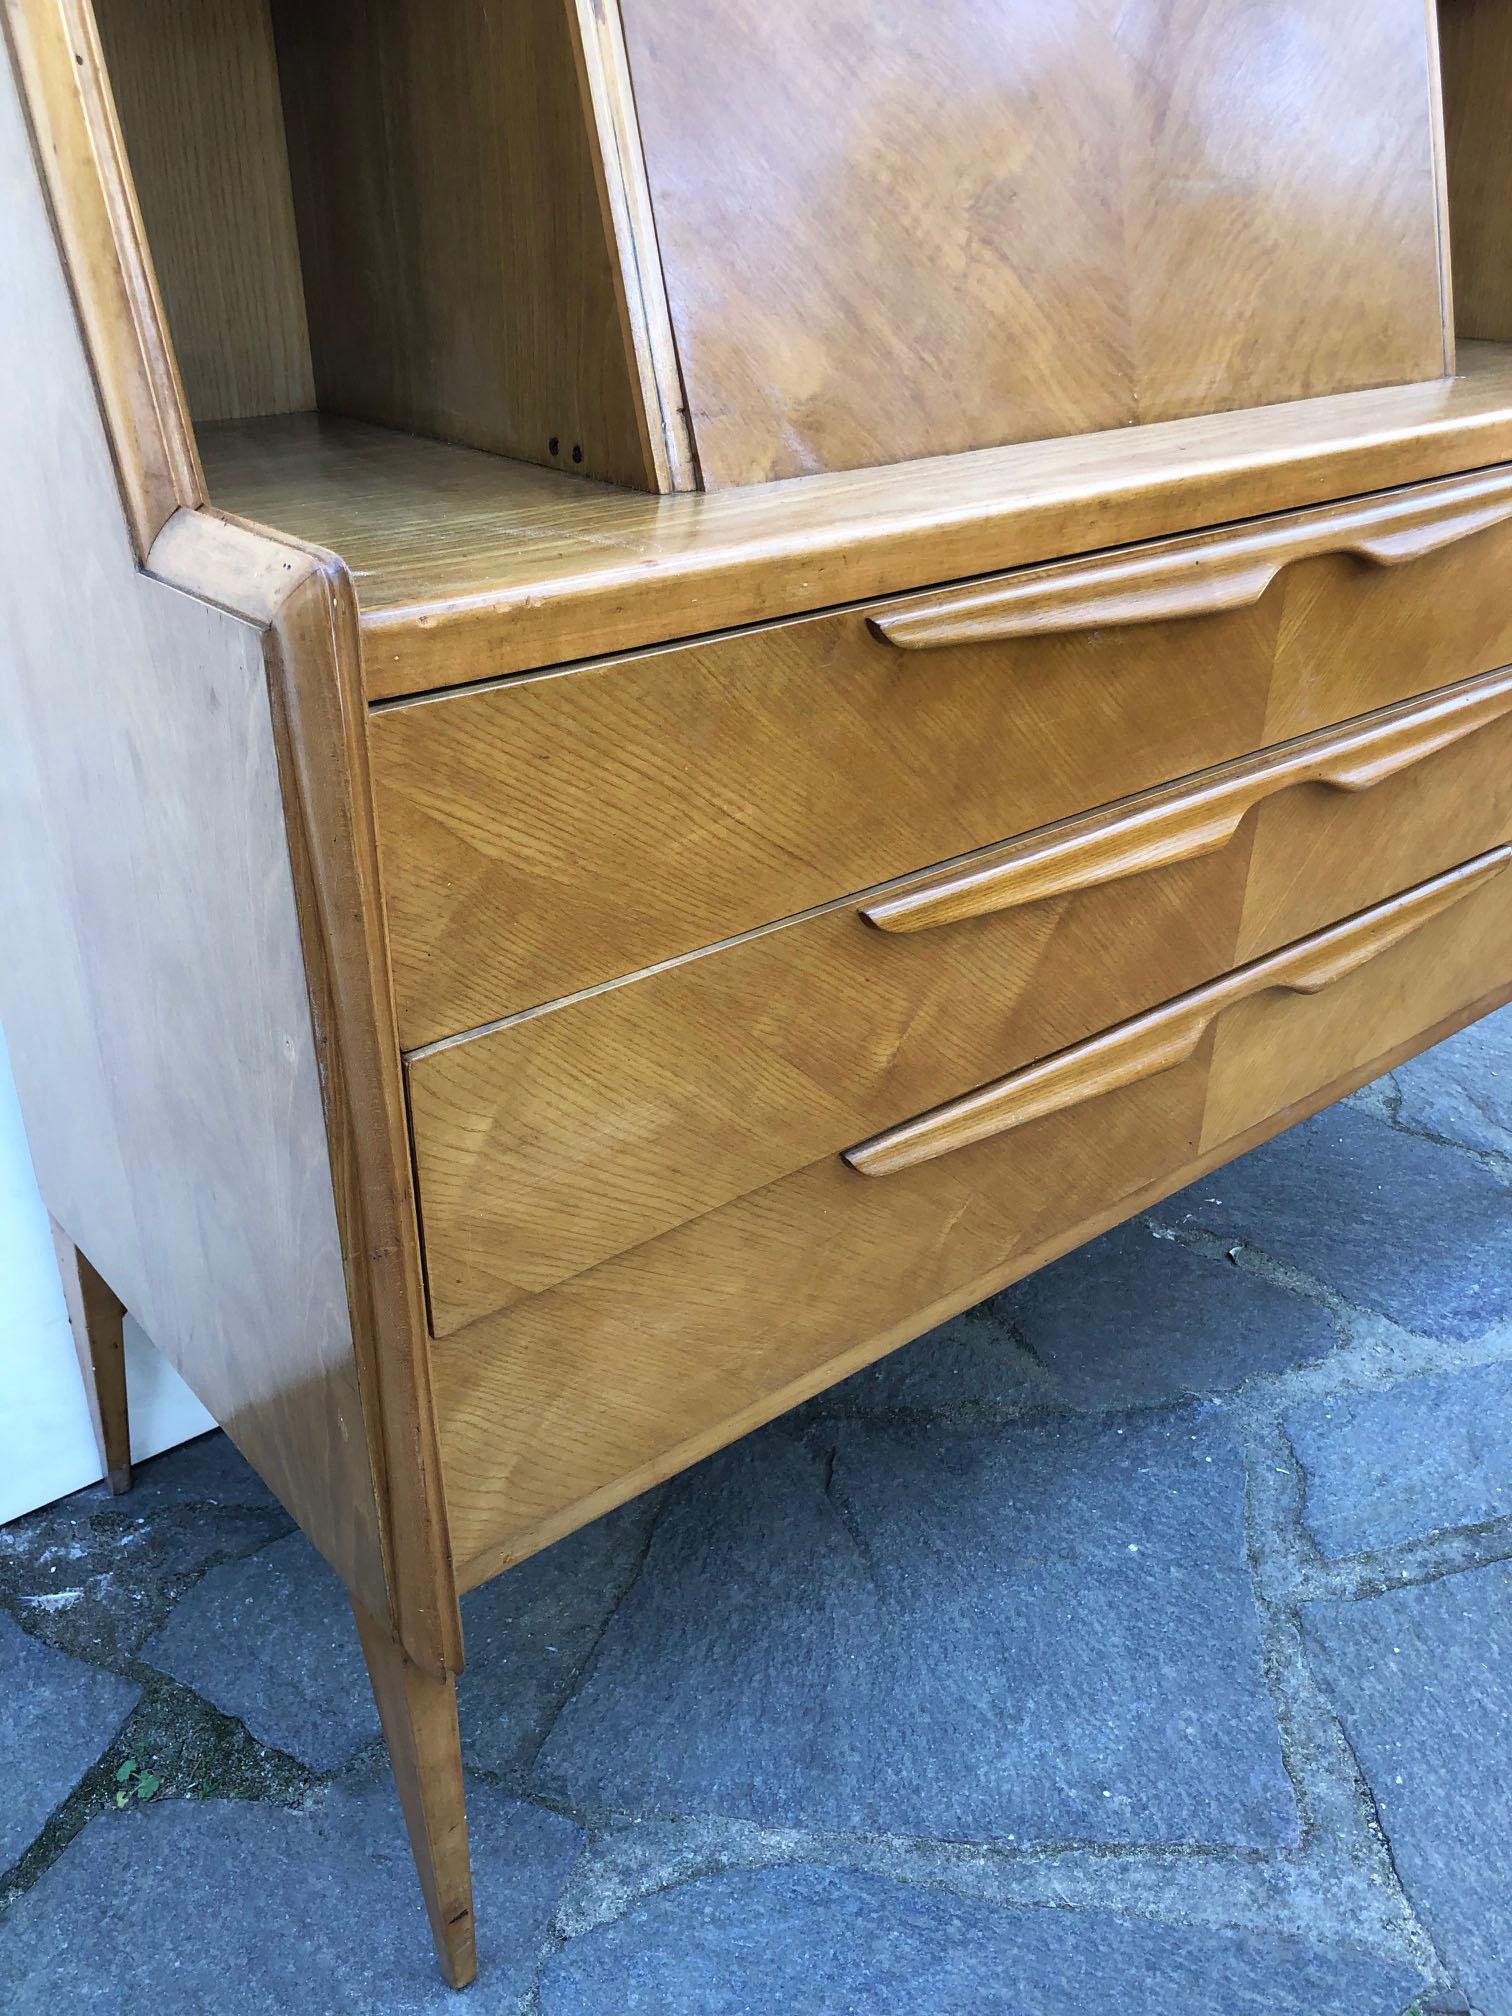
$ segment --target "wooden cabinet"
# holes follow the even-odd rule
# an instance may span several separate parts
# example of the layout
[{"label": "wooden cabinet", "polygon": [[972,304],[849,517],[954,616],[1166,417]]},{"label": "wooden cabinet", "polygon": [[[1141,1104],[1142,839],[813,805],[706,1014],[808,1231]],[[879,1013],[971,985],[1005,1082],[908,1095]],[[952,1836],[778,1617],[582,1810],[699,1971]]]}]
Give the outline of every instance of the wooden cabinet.
[{"label": "wooden cabinet", "polygon": [[105,1444],[121,1451],[119,1312],[135,1310],[350,1589],[444,1972],[462,1984],[475,1966],[455,1691],[464,1656],[457,1594],[1512,996],[1512,335],[1504,272],[1508,10],[1483,0],[1125,5],[896,0],[877,6],[569,0],[552,7],[344,0],[11,0],[0,121],[7,287],[0,291],[5,752],[0,758],[0,1005]]}]

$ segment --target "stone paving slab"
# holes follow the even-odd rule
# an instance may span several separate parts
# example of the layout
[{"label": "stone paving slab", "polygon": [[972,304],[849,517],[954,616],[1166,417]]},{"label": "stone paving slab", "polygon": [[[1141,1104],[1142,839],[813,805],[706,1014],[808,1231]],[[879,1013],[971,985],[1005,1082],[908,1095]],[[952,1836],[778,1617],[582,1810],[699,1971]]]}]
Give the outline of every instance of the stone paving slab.
[{"label": "stone paving slab", "polygon": [[240,1718],[254,1737],[320,1771],[335,1770],[381,1733],[348,1599],[341,1582],[300,1532],[294,1532],[250,1558],[212,1569],[178,1604],[165,1627],[146,1643],[141,1654],[152,1666],[191,1687],[225,1713]]},{"label": "stone paving slab", "polygon": [[1262,1670],[1261,1640],[1243,1544],[1244,1469],[1219,1408],[1111,1424],[1066,1421],[977,1433],[841,1427],[834,1454],[767,1433],[714,1458],[675,1490],[655,1531],[647,1562],[541,1753],[536,1783],[583,1806],[987,1841],[1169,1842],[1277,1846],[1297,1840],[1297,1816]]},{"label": "stone paving slab", "polygon": [[1478,1524],[1512,1515],[1512,1364],[1502,1363],[1407,1379],[1382,1390],[1333,1396],[1301,1405],[1286,1416],[1286,1431],[1306,1476],[1304,1523],[1322,1552],[1331,1560],[1390,1547],[1450,1528]]},{"label": "stone paving slab", "polygon": [[432,2012],[519,2011],[540,1960],[555,1899],[581,1847],[582,1835],[569,1821],[478,1784],[469,1789],[481,1979],[464,2004],[439,1979],[395,1795],[386,1783],[355,1791],[335,1787],[303,1813],[232,1801],[169,1802],[95,1818],[0,1924],[0,2008],[9,2016],[205,2016],[210,2010],[257,2016],[427,2016]]},{"label": "stone paving slab", "polygon": [[997,1911],[936,1892],[822,1867],[725,1872],[651,1899],[618,1923],[585,1934],[551,1957],[541,1982],[540,2016],[852,2016],[862,2011],[883,2016],[972,2016],[1400,2016],[1421,1982],[1411,1971],[1351,1951],[1318,1949],[1286,1939],[1236,1935],[1067,1910]]},{"label": "stone paving slab", "polygon": [[588,1525],[463,1598],[466,1668],[457,1688],[464,1761],[472,1768],[502,1773],[532,1762],[566,1694],[601,1635],[614,1606],[640,1565],[660,1500],[652,1492]]},{"label": "stone paving slab", "polygon": [[1512,1157],[1512,1009],[1505,1009],[1401,1066],[1392,1078],[1399,1098],[1398,1117],[1401,1124],[1476,1150]]},{"label": "stone paving slab", "polygon": [[[260,1483],[219,1435],[141,1467],[131,1499],[90,1491],[0,1533],[0,1747],[17,1748],[6,1715],[35,1695],[65,1722],[100,1695],[69,1742],[27,1737],[43,1770],[8,1769],[8,1820],[25,1846],[122,1727],[163,1788],[151,1805],[49,1832],[0,1928],[0,2010],[303,2012],[478,2010],[557,2016],[652,2008],[661,2016],[1082,2016],[1399,2016],[1412,2007],[1511,2016],[1508,1833],[1512,1575],[1510,1555],[1507,1381],[1489,1328],[1512,1313],[1510,1012],[919,1343],[469,1598],[461,1707],[471,1786],[484,1973],[464,2006],[438,1983],[345,1598]],[[1416,1332],[1410,1340],[1286,1283],[1289,1269]],[[40,1687],[7,1685],[5,1655],[50,1661]],[[168,1682],[131,1660],[152,1632]]]},{"label": "stone paving slab", "polygon": [[1276,1374],[1327,1355],[1338,1339],[1328,1311],[1288,1290],[1243,1275],[1226,1261],[1182,1247],[1153,1219],[1141,1216],[1020,1282],[1004,1298],[1028,1346],[1050,1373],[1053,1396],[1064,1404],[1089,1409],[1139,1406],[1234,1389],[1251,1379]]},{"label": "stone paving slab", "polygon": [[218,1558],[248,1555],[288,1530],[288,1521],[276,1505],[150,1503],[132,1495],[119,1499],[90,1491],[0,1528],[0,1593],[47,1643],[97,1664],[124,1664],[162,1623],[189,1579]]},{"label": "stone paving slab", "polygon": [[15,1864],[50,1817],[108,1745],[139,1698],[139,1688],[124,1678],[83,1664],[33,1639],[7,1616],[0,1614],[0,1808],[0,1872]]},{"label": "stone paving slab", "polygon": [[1241,1241],[1333,1288],[1349,1303],[1380,1312],[1409,1329],[1458,1340],[1475,1339],[1512,1316],[1512,1193],[1507,1183],[1452,1147],[1414,1137],[1356,1106],[1341,1105],[1327,1110],[1177,1194],[1157,1210],[1162,1222],[1199,1227],[1225,1240]]},{"label": "stone paving slab", "polygon": [[1012,1324],[1010,1297],[999,1295],[904,1346],[823,1393],[790,1416],[800,1421],[836,1413],[868,1415],[913,1414],[960,1417],[1017,1413],[1054,1403],[1054,1390],[1048,1375],[1018,1339]]},{"label": "stone paving slab", "polygon": [[[277,1498],[223,1432],[214,1431],[134,1467],[129,1504],[142,1515],[170,1505],[279,1508]],[[104,1497],[102,1485],[78,1496]]]},{"label": "stone paving slab", "polygon": [[1406,1892],[1480,2016],[1506,2016],[1512,2009],[1512,1562],[1498,1564],[1355,1602],[1316,1602],[1305,1607],[1304,1627],[1311,1658],[1358,1757]]}]

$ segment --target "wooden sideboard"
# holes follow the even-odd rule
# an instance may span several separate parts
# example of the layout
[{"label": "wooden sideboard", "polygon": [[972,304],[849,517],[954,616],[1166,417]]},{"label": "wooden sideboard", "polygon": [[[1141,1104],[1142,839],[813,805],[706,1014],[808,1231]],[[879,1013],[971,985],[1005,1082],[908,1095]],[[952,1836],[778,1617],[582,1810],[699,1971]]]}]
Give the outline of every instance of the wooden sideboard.
[{"label": "wooden sideboard", "polygon": [[1187,0],[1144,10],[1105,0],[840,0],[426,0],[5,0],[2,560],[0,1004],[113,1488],[130,1483],[119,1325],[131,1308],[348,1585],[445,1975],[460,1986],[476,1967],[455,1699],[462,1592],[1512,997],[1512,74],[1512,10],[1498,0]]}]

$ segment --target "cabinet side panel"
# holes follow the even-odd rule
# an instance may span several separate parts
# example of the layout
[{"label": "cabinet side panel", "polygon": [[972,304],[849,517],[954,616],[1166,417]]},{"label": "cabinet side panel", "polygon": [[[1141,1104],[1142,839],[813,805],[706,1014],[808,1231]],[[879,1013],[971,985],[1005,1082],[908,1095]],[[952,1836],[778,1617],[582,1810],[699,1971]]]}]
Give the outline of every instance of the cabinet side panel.
[{"label": "cabinet side panel", "polygon": [[5,241],[0,253],[0,395],[6,451],[0,458],[0,701],[7,730],[0,774],[0,909],[8,956],[0,965],[0,1003],[41,1189],[49,1208],[366,1604],[386,1613],[385,1573],[361,1407],[259,628],[138,574],[100,413],[8,69],[0,77],[0,167]]}]

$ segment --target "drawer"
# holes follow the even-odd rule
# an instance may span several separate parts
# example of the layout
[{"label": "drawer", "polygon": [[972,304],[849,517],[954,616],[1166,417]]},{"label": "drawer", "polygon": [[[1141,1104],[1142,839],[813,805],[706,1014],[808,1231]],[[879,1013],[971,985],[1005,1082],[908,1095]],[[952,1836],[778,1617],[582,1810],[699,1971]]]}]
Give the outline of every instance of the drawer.
[{"label": "drawer", "polygon": [[1310,737],[762,931],[649,974],[411,1056],[407,1068],[433,1326],[443,1335],[762,1186],[875,1129],[1046,1054],[1512,837],[1512,672],[1502,671]]},{"label": "drawer", "polygon": [[407,1050],[718,941],[859,889],[1512,660],[1512,606],[1500,585],[1512,567],[1512,471],[1504,468],[955,588],[378,709],[371,718],[373,774],[402,1042]]},{"label": "drawer", "polygon": [[556,1536],[1050,1258],[1222,1156],[1235,1122],[1272,1127],[1291,1102],[1393,1061],[1438,1026],[1512,994],[1512,878],[1505,850],[1242,973],[1073,1050],[996,1088],[997,1111],[930,1115],[892,1141],[853,1144],[851,1162],[834,1154],[433,1346],[433,1359],[452,1541],[467,1583]]}]

